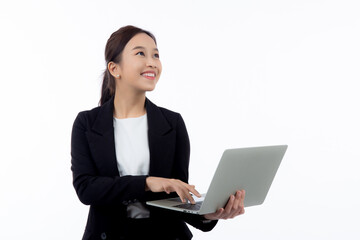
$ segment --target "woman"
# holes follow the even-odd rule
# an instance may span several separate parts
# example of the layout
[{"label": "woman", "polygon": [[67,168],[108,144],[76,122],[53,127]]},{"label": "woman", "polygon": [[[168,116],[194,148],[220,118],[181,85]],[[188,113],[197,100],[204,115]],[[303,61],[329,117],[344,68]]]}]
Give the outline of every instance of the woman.
[{"label": "woman", "polygon": [[150,32],[131,26],[126,26],[113,33],[106,44],[105,55],[107,66],[104,75],[100,106],[89,111],[80,112],[73,125],[71,145],[73,184],[80,201],[91,206],[83,239],[191,239],[192,235],[185,223],[186,222],[203,231],[210,231],[216,224],[218,219],[232,218],[244,213],[243,201],[245,193],[241,191],[230,197],[226,206],[211,214],[199,216],[152,208],[143,203],[149,200],[179,196],[183,202],[187,199],[194,203],[191,193],[200,196],[194,186],[188,184],[188,171],[190,148],[189,139],[184,122],[180,114],[157,106],[145,97],[146,92],[154,89],[159,79],[162,69],[155,38]]}]

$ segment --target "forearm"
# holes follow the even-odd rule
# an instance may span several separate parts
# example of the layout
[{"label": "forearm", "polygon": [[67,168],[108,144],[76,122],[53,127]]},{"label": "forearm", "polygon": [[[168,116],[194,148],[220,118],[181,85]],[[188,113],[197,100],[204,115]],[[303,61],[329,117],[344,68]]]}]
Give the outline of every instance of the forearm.
[{"label": "forearm", "polygon": [[81,175],[74,178],[74,182],[73,183],[78,196],[81,202],[87,205],[97,205],[118,204],[130,201],[142,200],[145,196],[145,182],[146,176],[133,176],[115,177],[93,176],[85,175]]}]

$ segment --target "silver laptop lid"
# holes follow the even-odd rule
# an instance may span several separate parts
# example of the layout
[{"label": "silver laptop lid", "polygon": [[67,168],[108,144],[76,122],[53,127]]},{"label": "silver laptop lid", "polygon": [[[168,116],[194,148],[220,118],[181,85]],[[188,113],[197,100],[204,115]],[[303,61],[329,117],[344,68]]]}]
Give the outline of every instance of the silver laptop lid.
[{"label": "silver laptop lid", "polygon": [[287,148],[287,145],[279,145],[277,146],[272,146],[230,149],[225,150],[223,154],[208,190],[204,201],[200,210],[200,214],[212,212],[215,205],[217,209],[225,206],[230,195],[236,193],[233,191],[237,189],[239,190],[244,189],[246,193],[244,203],[246,207],[262,204],[265,199],[283,157]]}]

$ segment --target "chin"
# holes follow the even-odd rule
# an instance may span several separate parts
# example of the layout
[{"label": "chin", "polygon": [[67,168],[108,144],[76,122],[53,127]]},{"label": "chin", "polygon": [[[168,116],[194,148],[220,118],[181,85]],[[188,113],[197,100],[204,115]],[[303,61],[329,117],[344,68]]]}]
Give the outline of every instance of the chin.
[{"label": "chin", "polygon": [[156,88],[154,87],[153,88],[149,88],[145,90],[148,92],[150,92],[154,90]]},{"label": "chin", "polygon": [[145,87],[145,91],[153,91],[155,89],[156,85],[153,85]]}]

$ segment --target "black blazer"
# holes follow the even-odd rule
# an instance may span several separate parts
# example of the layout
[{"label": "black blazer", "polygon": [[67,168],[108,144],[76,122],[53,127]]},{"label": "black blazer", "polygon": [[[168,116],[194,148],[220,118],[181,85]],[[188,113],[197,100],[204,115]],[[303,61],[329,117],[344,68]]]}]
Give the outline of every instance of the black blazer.
[{"label": "black blazer", "polygon": [[[145,190],[145,181],[147,176],[119,176],[115,151],[113,120],[114,99],[112,98],[104,104],[89,111],[80,112],[75,120],[72,131],[71,147],[73,182],[74,187],[81,202],[90,206],[88,219],[83,239],[119,239],[128,232],[126,213],[126,206],[130,203],[139,201],[144,202],[148,200],[164,198],[170,196],[164,193],[153,193]],[[188,172],[190,149],[189,137],[183,120],[180,114],[171,111],[157,106],[146,98],[145,104],[148,122],[148,135],[150,155],[150,165],[149,176],[179,179],[188,183]],[[217,221],[206,223],[201,216],[186,214],[155,208],[150,208],[150,220],[152,224],[151,229],[143,229],[143,231],[154,231],[162,229],[169,229],[168,233],[157,231],[157,238],[170,239],[168,234],[172,233],[181,239],[191,239],[192,235],[185,223],[186,222],[203,231],[209,231],[216,225]]]}]

